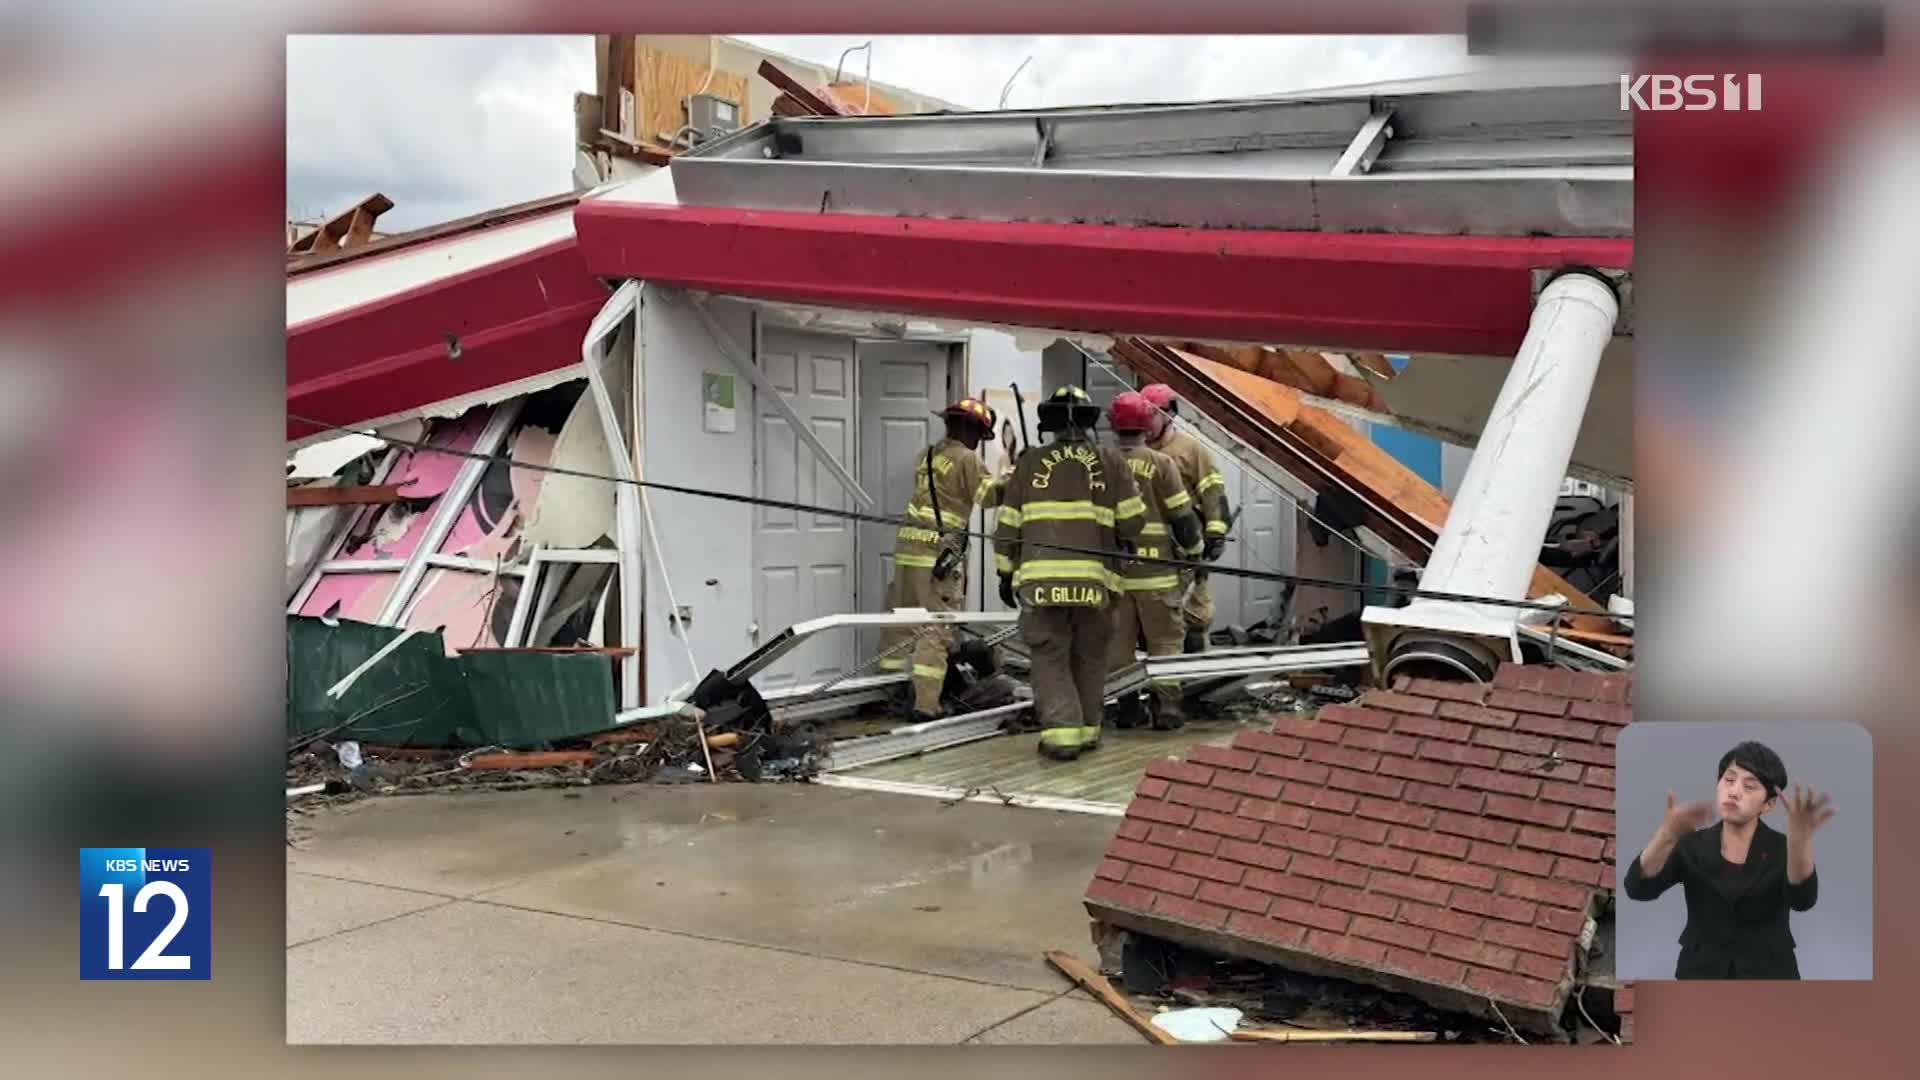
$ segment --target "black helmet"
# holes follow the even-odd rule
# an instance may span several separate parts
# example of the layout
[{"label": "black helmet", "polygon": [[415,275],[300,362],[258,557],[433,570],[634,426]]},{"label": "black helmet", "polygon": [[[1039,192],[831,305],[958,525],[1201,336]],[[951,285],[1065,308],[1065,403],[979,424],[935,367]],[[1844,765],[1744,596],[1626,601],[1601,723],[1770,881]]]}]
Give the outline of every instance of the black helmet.
[{"label": "black helmet", "polygon": [[1099,418],[1100,410],[1081,387],[1070,385],[1059,388],[1037,406],[1040,431],[1051,432],[1071,428],[1089,430],[1094,428]]}]

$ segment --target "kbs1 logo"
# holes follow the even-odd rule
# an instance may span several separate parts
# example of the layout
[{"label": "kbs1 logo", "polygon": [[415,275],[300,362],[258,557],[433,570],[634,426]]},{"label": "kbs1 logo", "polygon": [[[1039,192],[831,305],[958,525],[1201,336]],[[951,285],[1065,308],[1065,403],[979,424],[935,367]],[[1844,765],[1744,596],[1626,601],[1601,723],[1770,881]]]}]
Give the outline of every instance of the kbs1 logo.
[{"label": "kbs1 logo", "polygon": [[206,980],[211,978],[210,851],[205,848],[81,848],[80,853],[80,977],[84,980]]},{"label": "kbs1 logo", "polygon": [[1760,111],[1762,104],[1762,75],[1757,74],[1695,75],[1688,76],[1643,74],[1636,77],[1620,75],[1620,110],[1625,111]]}]

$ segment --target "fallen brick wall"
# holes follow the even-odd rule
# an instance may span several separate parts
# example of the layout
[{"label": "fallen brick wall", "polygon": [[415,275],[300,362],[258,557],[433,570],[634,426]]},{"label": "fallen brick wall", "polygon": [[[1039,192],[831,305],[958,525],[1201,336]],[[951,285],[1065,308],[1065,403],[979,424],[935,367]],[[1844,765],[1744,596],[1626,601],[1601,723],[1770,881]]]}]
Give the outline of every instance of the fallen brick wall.
[{"label": "fallen brick wall", "polygon": [[1326,706],[1314,718],[1286,717],[1269,732],[1243,732],[1230,747],[1196,747],[1185,761],[1158,761],[1149,768],[1085,897],[1088,910],[1098,920],[1203,948],[1415,994],[1439,1006],[1492,1016],[1494,1007],[1517,1027],[1543,1031],[1554,1026],[1573,984],[1573,964],[1597,894],[1614,886],[1614,743],[1631,716],[1631,677],[1507,664],[1487,686],[1403,678],[1348,705]]}]

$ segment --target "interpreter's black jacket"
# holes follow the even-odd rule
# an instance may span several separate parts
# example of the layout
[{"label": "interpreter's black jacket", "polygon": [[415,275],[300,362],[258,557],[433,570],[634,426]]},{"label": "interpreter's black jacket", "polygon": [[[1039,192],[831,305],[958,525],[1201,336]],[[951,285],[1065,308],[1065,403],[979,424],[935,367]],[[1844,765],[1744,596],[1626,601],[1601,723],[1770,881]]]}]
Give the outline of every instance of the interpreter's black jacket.
[{"label": "interpreter's black jacket", "polygon": [[1817,871],[1797,886],[1787,883],[1787,848],[1785,835],[1760,822],[1744,864],[1729,864],[1721,855],[1721,823],[1696,831],[1681,839],[1658,875],[1647,876],[1637,855],[1626,872],[1622,888],[1629,900],[1653,901],[1677,883],[1683,886],[1688,918],[1679,940],[1681,945],[1675,979],[1799,979],[1794,940],[1788,925],[1789,911],[1807,911],[1815,905],[1818,889]]}]

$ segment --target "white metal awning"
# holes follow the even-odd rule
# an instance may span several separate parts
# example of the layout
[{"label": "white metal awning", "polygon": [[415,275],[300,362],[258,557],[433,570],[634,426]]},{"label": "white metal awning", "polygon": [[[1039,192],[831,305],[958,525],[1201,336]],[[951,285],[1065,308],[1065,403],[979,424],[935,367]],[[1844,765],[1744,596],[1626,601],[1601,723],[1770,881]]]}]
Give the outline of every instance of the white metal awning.
[{"label": "white metal awning", "polygon": [[[678,196],[685,205],[973,219],[1280,230],[1393,231],[1443,234],[1629,236],[1632,229],[1632,130],[1611,81],[1565,85],[1375,94],[1358,90],[1333,96],[889,117],[777,118],[685,154],[674,163]],[[1170,199],[1167,179],[1181,181]]]}]

